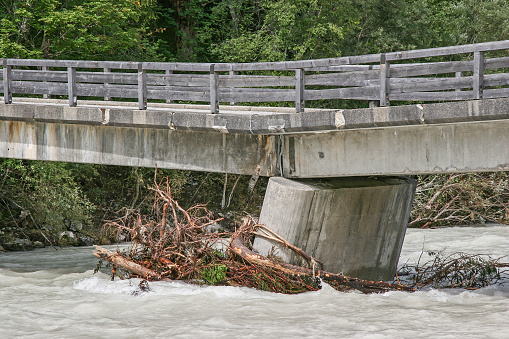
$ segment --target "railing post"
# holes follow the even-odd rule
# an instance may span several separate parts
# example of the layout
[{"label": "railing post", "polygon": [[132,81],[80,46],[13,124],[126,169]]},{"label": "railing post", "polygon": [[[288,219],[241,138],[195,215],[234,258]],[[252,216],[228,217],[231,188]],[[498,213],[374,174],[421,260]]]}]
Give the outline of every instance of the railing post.
[{"label": "railing post", "polygon": [[[237,75],[237,72],[233,70],[233,66],[231,64],[230,66],[229,75],[232,76]],[[236,105],[236,102],[234,101],[230,101],[230,105]],[[230,87],[230,90],[233,94],[233,91],[234,87]]]},{"label": "railing post", "polygon": [[[49,67],[47,66],[42,66],[41,70],[44,72],[48,72],[49,71]],[[50,97],[50,95],[48,94],[43,94],[43,99],[49,99]],[[46,84],[47,82],[48,81],[44,81],[42,82]]]},{"label": "railing post", "polygon": [[[166,78],[165,83],[168,88],[168,91],[171,84],[171,83],[169,75],[173,74],[173,71],[171,70],[165,70],[165,72]],[[166,99],[166,103],[173,103],[173,100],[171,99]]]},{"label": "railing post", "polygon": [[380,54],[380,106],[390,106],[389,96],[390,82],[390,63],[386,59],[385,53]]},{"label": "railing post", "polygon": [[295,86],[295,108],[297,113],[300,113],[304,111],[305,105],[304,92],[305,88],[304,79],[304,69],[296,69],[295,72],[296,81]]},{"label": "railing post", "polygon": [[68,90],[69,106],[72,107],[76,107],[77,105],[77,96],[76,75],[76,67],[67,67],[68,83]]},{"label": "railing post", "polygon": [[473,100],[479,100],[483,98],[484,76],[485,63],[484,52],[474,52],[474,60],[473,83]]},{"label": "railing post", "polygon": [[[455,76],[456,78],[460,78],[463,77],[464,73],[463,75],[463,72],[459,71],[461,72],[455,72]],[[461,88],[457,88],[456,90],[455,88],[455,92],[460,92],[462,91]]]},{"label": "railing post", "polygon": [[11,88],[12,90],[11,71],[11,66],[7,64],[7,59],[3,59],[3,76],[4,96],[4,103],[7,104],[11,104],[12,102],[12,95]]},{"label": "railing post", "polygon": [[211,64],[210,67],[210,109],[212,114],[214,114],[218,113],[219,109],[219,87],[218,89],[219,82],[219,78],[218,74],[214,69],[215,64]]},{"label": "railing post", "polygon": [[145,68],[144,70],[142,62],[138,63],[138,98],[139,110],[146,110],[147,108],[147,88],[146,79],[147,77]]},{"label": "railing post", "polygon": [[[103,72],[104,74],[108,74],[111,73],[111,68],[104,68]],[[105,93],[109,92],[107,91],[107,87],[109,84],[109,82],[108,81],[104,81]],[[110,101],[111,99],[112,98],[108,96],[104,96],[104,100],[106,101]]]},{"label": "railing post", "polygon": [[[369,103],[369,108],[373,108],[378,107],[379,103],[379,101],[374,100],[370,100]],[[369,70],[373,70],[373,65],[369,65]]]}]

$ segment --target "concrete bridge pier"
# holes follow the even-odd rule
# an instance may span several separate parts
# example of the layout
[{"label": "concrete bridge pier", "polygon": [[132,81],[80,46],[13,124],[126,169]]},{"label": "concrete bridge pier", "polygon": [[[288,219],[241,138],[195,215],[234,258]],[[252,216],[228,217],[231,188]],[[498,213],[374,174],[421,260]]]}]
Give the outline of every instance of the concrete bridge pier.
[{"label": "concrete bridge pier", "polygon": [[[291,179],[272,177],[269,182],[261,213],[259,222],[266,225],[290,242],[324,263],[325,270],[370,280],[393,280],[396,270],[416,187],[416,181],[406,177],[360,177],[313,179]],[[290,251],[270,240],[257,236],[253,247],[265,256],[275,248],[274,254],[289,263],[300,264],[300,259]]]}]

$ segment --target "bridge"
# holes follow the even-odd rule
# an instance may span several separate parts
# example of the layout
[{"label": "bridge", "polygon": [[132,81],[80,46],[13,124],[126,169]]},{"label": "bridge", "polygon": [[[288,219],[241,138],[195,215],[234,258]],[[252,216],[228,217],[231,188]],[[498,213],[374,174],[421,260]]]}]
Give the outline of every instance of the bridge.
[{"label": "bridge", "polygon": [[[509,40],[468,45],[325,59],[283,62],[214,64],[3,59],[1,88],[3,103],[0,107],[0,157],[45,160],[183,169],[271,176],[260,220],[275,229],[284,237],[323,261],[330,270],[342,271],[366,278],[389,279],[395,269],[415,189],[415,181],[404,176],[413,174],[509,170],[509,72]],[[357,109],[305,108],[310,104],[319,107],[323,100],[361,100],[369,107]],[[266,252],[273,244],[258,238],[254,245]],[[281,248],[283,258],[294,262],[298,259]],[[394,107],[393,102],[405,103]]]}]

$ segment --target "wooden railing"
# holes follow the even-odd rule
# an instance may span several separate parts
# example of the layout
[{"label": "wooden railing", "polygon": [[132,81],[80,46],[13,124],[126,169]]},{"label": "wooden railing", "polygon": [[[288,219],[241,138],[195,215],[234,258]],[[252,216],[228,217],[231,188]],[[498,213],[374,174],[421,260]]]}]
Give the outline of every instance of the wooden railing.
[{"label": "wooden railing", "polygon": [[[220,102],[233,104],[256,102],[295,102],[296,112],[303,112],[306,101],[328,99],[365,100],[385,107],[392,101],[451,101],[509,97],[509,72],[503,68],[509,68],[509,57],[485,58],[485,52],[509,49],[509,40],[495,42],[378,54],[313,60],[257,63],[233,63],[229,64],[92,61],[47,60],[31,59],[3,59],[0,87],[6,104],[12,103],[12,94],[54,96],[68,96],[70,106],[77,106],[77,97],[85,97],[138,99],[139,109],[147,109],[147,100],[208,102],[212,113],[218,113]],[[460,55],[463,61],[431,62],[414,62],[428,57]],[[486,75],[485,70],[495,70]]]}]

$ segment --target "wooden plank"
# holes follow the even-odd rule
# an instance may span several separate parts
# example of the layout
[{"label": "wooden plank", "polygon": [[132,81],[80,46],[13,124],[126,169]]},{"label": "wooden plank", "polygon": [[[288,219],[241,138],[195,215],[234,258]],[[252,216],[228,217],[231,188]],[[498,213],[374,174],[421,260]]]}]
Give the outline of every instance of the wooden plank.
[{"label": "wooden plank", "polygon": [[341,88],[318,90],[305,90],[305,94],[306,100],[340,99],[363,100],[379,100],[380,90],[380,86],[374,86],[370,87],[353,87]]},{"label": "wooden plank", "polygon": [[219,87],[260,87],[283,86],[288,86],[295,87],[295,77],[289,76],[278,76],[256,75],[219,75]]},{"label": "wooden plank", "polygon": [[369,71],[358,71],[352,72],[334,73],[314,74],[306,75],[305,81],[305,85],[345,86],[368,86],[372,83],[368,82],[371,80],[375,80],[379,81],[380,77],[380,72],[376,70]]},{"label": "wooden plank", "polygon": [[60,95],[68,95],[68,83],[53,83],[31,82],[18,82],[16,81],[12,83],[12,92],[19,94],[37,94]]},{"label": "wooden plank", "polygon": [[[276,62],[254,63],[234,63],[230,66],[234,68],[238,71],[274,70],[292,70],[300,68],[311,70],[321,67],[325,67],[345,65],[369,63],[377,62],[379,59],[379,54],[374,54],[370,55],[366,55],[323,59],[305,60],[294,61]],[[223,71],[227,71],[228,65],[218,64],[218,70]]]},{"label": "wooden plank", "polygon": [[74,67],[68,67],[67,69],[68,81],[68,90],[69,106],[72,107],[76,107],[77,105],[77,100],[76,79],[76,68]]},{"label": "wooden plank", "polygon": [[326,66],[322,67],[304,68],[305,71],[328,72],[347,72],[366,71],[376,69],[380,68],[379,67],[378,65],[340,65],[338,66]]},{"label": "wooden plank", "polygon": [[[137,73],[116,73],[88,72],[80,72],[76,71],[76,78],[77,82],[86,83],[103,83],[126,84],[137,84]],[[37,70],[13,70],[13,80],[36,81],[42,81],[67,82],[67,71],[53,71],[45,72]]]},{"label": "wooden plank", "polygon": [[302,113],[304,110],[305,104],[305,100],[304,96],[305,90],[304,78],[305,78],[304,70],[302,69],[296,69],[295,72],[295,108],[297,113]]},{"label": "wooden plank", "polygon": [[483,98],[483,86],[485,61],[484,60],[484,52],[474,52],[474,61],[473,84],[473,92],[474,94],[473,99],[478,100]]},{"label": "wooden plank", "polygon": [[502,57],[498,58],[493,58],[485,59],[485,69],[490,69],[505,68],[509,68],[509,57]]},{"label": "wooden plank", "polygon": [[82,68],[95,68],[102,69],[106,68],[117,69],[126,69],[136,70],[138,66],[138,62],[131,62],[103,61],[95,61],[73,60],[58,60],[36,59],[6,59],[9,65],[14,66],[39,67],[45,66],[50,67],[60,67],[65,68],[69,67]]},{"label": "wooden plank", "polygon": [[186,74],[152,74],[148,73],[147,76],[147,81],[149,85],[158,85],[165,86],[169,84],[179,86],[191,86],[189,87],[197,86],[201,87],[205,86],[208,87],[210,80],[210,75]]},{"label": "wooden plank", "polygon": [[499,88],[495,89],[485,89],[483,94],[483,98],[486,99],[498,98],[509,97],[509,88]]},{"label": "wooden plank", "polygon": [[450,90],[457,89],[472,88],[472,79],[471,75],[466,77],[430,78],[399,78],[395,79],[391,78],[390,85],[390,93],[407,93],[412,92]]},{"label": "wooden plank", "polygon": [[148,97],[151,99],[157,99],[164,100],[169,99],[174,100],[197,101],[210,103],[210,94],[208,90],[205,92],[199,92],[187,91],[183,92],[179,91],[170,91],[162,89],[148,89]]},{"label": "wooden plank", "polygon": [[[200,100],[209,102],[209,87],[195,87],[191,88],[187,87],[178,87],[174,86],[170,87],[160,86],[147,86],[147,99],[164,99],[171,98],[172,100],[192,100],[197,97],[197,92]],[[137,98],[137,91],[138,87],[135,85],[114,85],[110,84],[106,86],[101,84],[78,84],[78,96],[96,96],[100,97],[107,95],[111,97],[126,98]],[[251,88],[245,89],[232,89],[237,93],[256,93],[272,93],[281,92],[286,93],[290,90],[279,89]],[[225,93],[231,93],[231,89],[220,89],[220,98]],[[178,91],[179,95],[178,99],[171,94]],[[34,83],[36,87],[41,88],[42,83]],[[157,97],[153,97],[151,93],[157,93]],[[202,96],[204,92],[207,96]]]},{"label": "wooden plank", "polygon": [[[40,81],[47,82],[51,81],[62,82],[67,82],[67,71],[54,71],[28,70],[24,70],[12,69],[12,79],[18,81]],[[45,65],[41,67],[47,68]]]},{"label": "wooden plank", "polygon": [[473,100],[473,91],[463,91],[459,92],[453,91],[448,92],[424,92],[402,93],[391,93],[389,96],[390,100],[403,101],[452,101]]},{"label": "wooden plank", "polygon": [[293,102],[295,99],[295,90],[283,90],[277,92],[273,91],[265,92],[254,91],[244,92],[222,92],[220,96],[220,102],[228,102],[232,101],[241,102]]},{"label": "wooden plank", "polygon": [[107,87],[104,85],[78,84],[77,87],[78,95],[81,96],[102,97],[107,96],[113,98],[125,98],[138,99],[139,94],[137,86],[124,86],[108,85]]},{"label": "wooden plank", "polygon": [[238,71],[276,70],[294,70],[300,68],[308,69],[311,70],[318,67],[325,67],[345,65],[379,62],[380,54],[373,54],[371,55],[365,55],[334,58],[310,60],[290,61],[275,62],[253,63],[243,63],[221,64],[216,64],[217,71],[227,71],[232,67]]},{"label": "wooden plank", "polygon": [[469,53],[491,51],[498,50],[509,49],[509,40],[502,41],[490,42],[466,45],[443,47],[437,48],[425,49],[406,51],[386,53],[386,57],[387,61],[405,60],[410,59],[423,58],[436,56],[440,56]]},{"label": "wooden plank", "polygon": [[210,63],[172,63],[150,62],[144,62],[142,67],[146,70],[157,70],[164,71],[168,70],[172,71],[197,72],[204,72],[209,73],[210,69]]},{"label": "wooden plank", "polygon": [[77,81],[83,83],[101,83],[122,84],[133,85],[138,84],[138,74],[134,73],[121,73],[113,72],[109,73],[91,72],[77,72]]},{"label": "wooden plank", "polygon": [[484,75],[484,88],[488,87],[501,86],[509,85],[509,73],[501,73],[497,74],[488,74]]},{"label": "wooden plank", "polygon": [[404,65],[391,65],[391,77],[405,77],[414,76],[433,75],[449,73],[472,71],[473,69],[473,61],[452,61],[454,62],[432,63],[428,64]]},{"label": "wooden plank", "polygon": [[[448,73],[452,73],[458,71],[473,71],[473,60],[468,61],[433,62],[423,63],[391,64],[391,77],[428,75]],[[304,69],[307,71],[319,71],[342,72],[358,71],[375,70],[379,70],[380,65],[342,65],[340,66],[319,67],[312,69]],[[486,69],[492,69],[509,67],[509,57],[502,57],[500,58],[494,58],[486,59]]]}]

